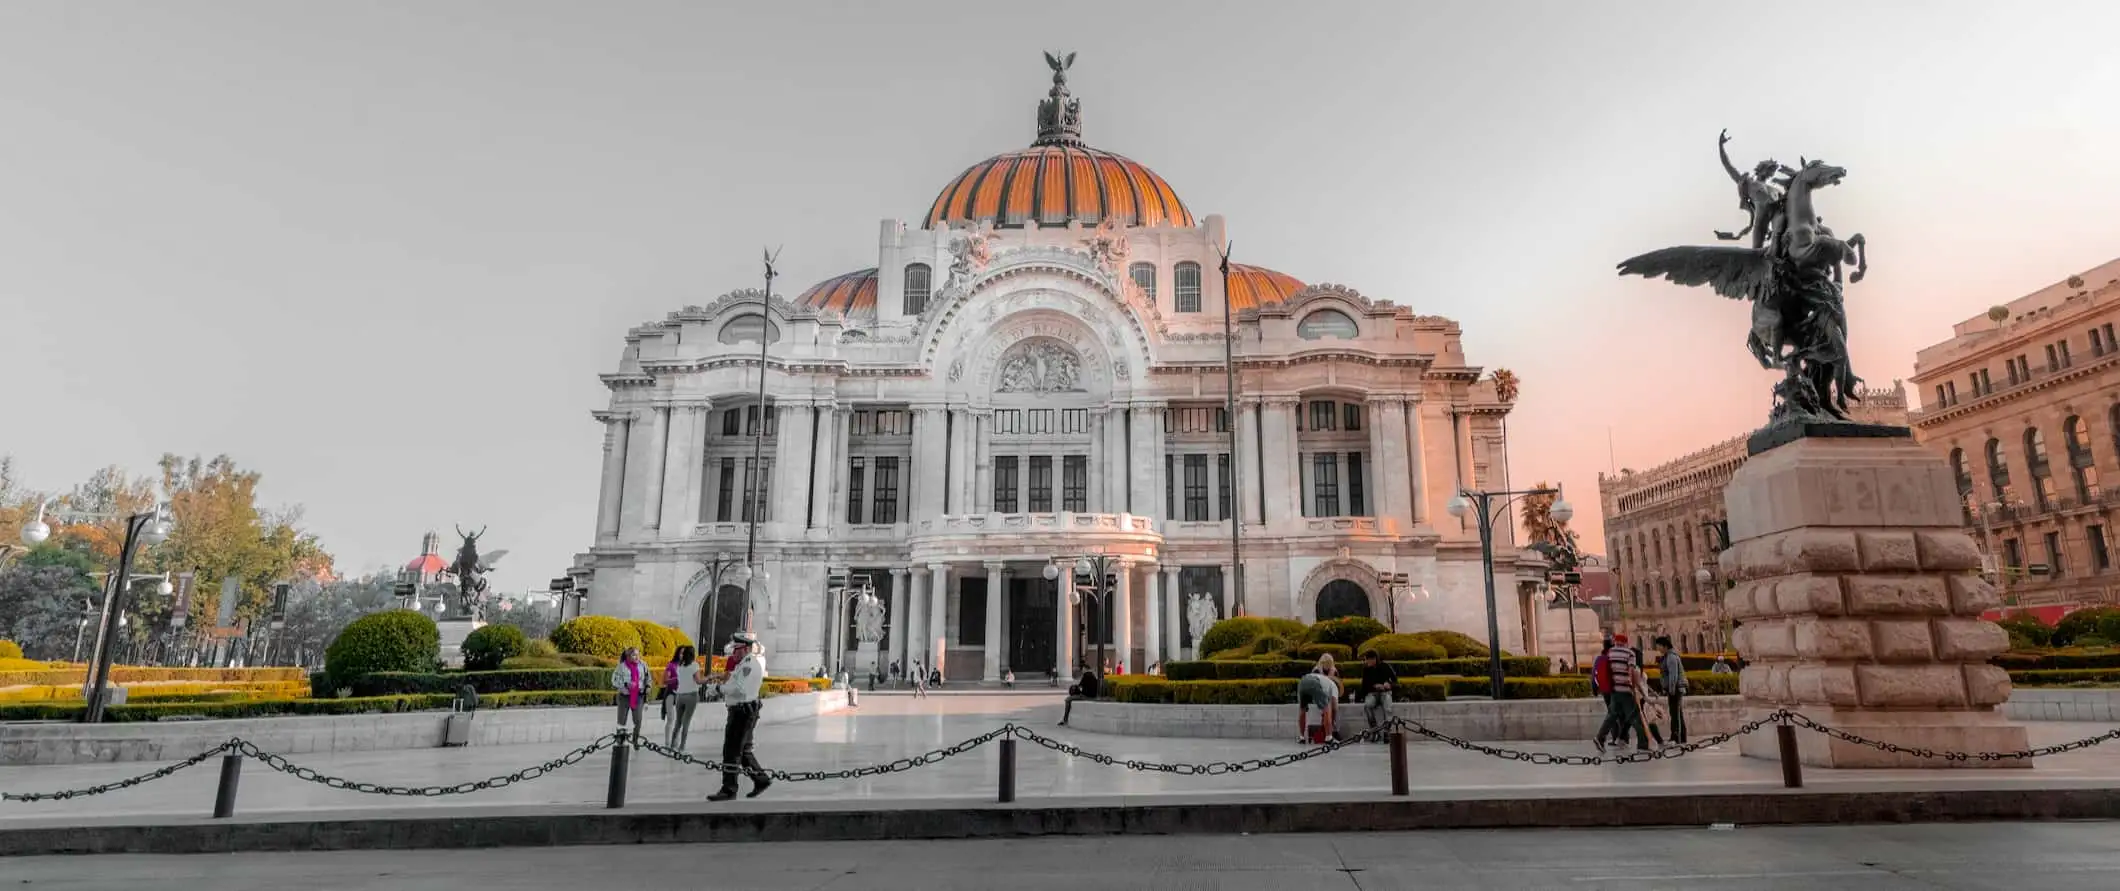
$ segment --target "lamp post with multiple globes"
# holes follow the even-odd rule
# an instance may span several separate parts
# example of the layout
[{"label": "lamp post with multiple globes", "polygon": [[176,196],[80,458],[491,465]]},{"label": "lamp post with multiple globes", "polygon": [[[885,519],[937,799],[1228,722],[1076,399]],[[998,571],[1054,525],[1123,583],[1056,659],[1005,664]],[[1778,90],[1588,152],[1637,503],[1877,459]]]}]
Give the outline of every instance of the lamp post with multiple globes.
[{"label": "lamp post with multiple globes", "polygon": [[1493,526],[1500,514],[1506,513],[1509,504],[1526,496],[1555,496],[1556,500],[1547,511],[1556,523],[1565,523],[1573,516],[1573,508],[1561,495],[1559,488],[1535,488],[1526,490],[1486,491],[1463,489],[1448,503],[1447,510],[1453,517],[1464,518],[1467,514],[1476,512],[1481,543],[1490,654],[1489,661],[1491,697],[1498,701],[1503,698],[1504,673],[1499,636],[1499,622],[1493,561]]},{"label": "lamp post with multiple globes", "polygon": [[[1106,671],[1106,643],[1112,618],[1107,615],[1114,575],[1123,565],[1118,559],[1107,555],[1091,555],[1072,559],[1057,556],[1042,569],[1043,577],[1058,585],[1063,563],[1072,563],[1071,569],[1075,576],[1087,576],[1091,581],[1086,585],[1072,583],[1068,601],[1071,606],[1080,606],[1086,596],[1096,603],[1100,624],[1107,627],[1098,629],[1096,673],[1101,679]],[[1085,615],[1084,634],[1089,634],[1089,630]],[[1073,621],[1071,616],[1063,616],[1061,621]],[[1067,654],[1057,654],[1063,659]]]},{"label": "lamp post with multiple globes", "polygon": [[[98,723],[103,717],[115,645],[119,631],[125,623],[125,598],[135,578],[131,571],[135,552],[142,545],[151,546],[167,539],[172,531],[166,505],[158,504],[153,510],[127,515],[99,512],[64,510],[55,515],[63,520],[74,522],[123,518],[125,525],[118,565],[107,581],[92,669],[89,676],[82,723]],[[21,529],[21,537],[25,544],[34,546],[48,540],[52,530],[43,519],[52,499],[45,499],[39,506],[36,516]],[[172,588],[165,576],[159,588],[166,595]]]}]

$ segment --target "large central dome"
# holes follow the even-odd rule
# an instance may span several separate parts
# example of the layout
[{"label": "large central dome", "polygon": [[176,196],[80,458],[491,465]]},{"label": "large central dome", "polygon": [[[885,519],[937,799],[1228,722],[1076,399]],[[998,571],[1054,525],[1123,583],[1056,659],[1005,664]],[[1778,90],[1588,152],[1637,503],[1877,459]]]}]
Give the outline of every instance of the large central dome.
[{"label": "large central dome", "polygon": [[986,223],[998,228],[1021,228],[1033,221],[1042,226],[1062,225],[1075,220],[1091,226],[1110,220],[1126,226],[1195,226],[1194,218],[1166,181],[1143,165],[1122,156],[1087,146],[1080,138],[1080,105],[1067,91],[1064,73],[1074,58],[1071,53],[1063,59],[1047,55],[1055,76],[1048,97],[1039,104],[1038,137],[1030,148],[998,155],[975,164],[952,180],[935,199],[924,223],[925,228]]}]

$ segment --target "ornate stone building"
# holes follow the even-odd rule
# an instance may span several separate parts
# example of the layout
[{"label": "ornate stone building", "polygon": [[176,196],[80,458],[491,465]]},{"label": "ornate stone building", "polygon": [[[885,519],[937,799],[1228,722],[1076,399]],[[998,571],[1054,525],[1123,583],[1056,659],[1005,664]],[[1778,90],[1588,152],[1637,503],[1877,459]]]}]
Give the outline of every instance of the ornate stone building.
[{"label": "ornate stone building", "polygon": [[[1130,669],[1181,656],[1192,646],[1195,597],[1220,616],[1235,609],[1230,524],[1241,515],[1246,611],[1305,619],[1358,613],[1486,636],[1477,529],[1444,511],[1457,486],[1507,487],[1503,421],[1512,406],[1464,355],[1457,323],[1350,290],[1240,263],[1219,274],[1223,219],[1199,217],[1148,167],[1081,141],[1080,106],[1057,71],[1032,146],[980,161],[949,181],[917,221],[880,224],[877,266],[826,279],[788,299],[741,290],[629,331],[603,412],[606,448],[595,544],[573,567],[590,612],[656,619],[721,639],[744,620],[744,588],[725,568],[742,559],[753,519],[765,582],[752,585],[752,626],[791,670],[855,655],[859,632],[828,579],[866,577],[889,608],[880,650],[886,661],[917,662],[969,681],[1068,669],[1099,639]],[[1076,605],[1042,570],[1090,553],[1120,561],[1109,607],[1093,598]],[[1500,558],[1505,648],[1534,638],[1528,589],[1515,585],[1516,559]],[[1224,305],[1234,312],[1238,411],[1225,412]],[[1391,603],[1385,580],[1400,573],[1429,594]],[[753,461],[754,431],[765,434],[762,458]],[[762,336],[765,405],[759,405]]]},{"label": "ornate stone building", "polygon": [[[1625,469],[1615,475],[1599,474],[1599,495],[1610,564],[1616,575],[1617,629],[1636,635],[1669,634],[1684,652],[1714,652],[1728,644],[1716,562],[1716,535],[1708,530],[1725,519],[1724,491],[1747,457],[1746,433],[1642,472]],[[1867,390],[1850,411],[1860,422],[1897,426],[1908,424],[1908,396],[1903,383],[1895,381],[1892,390]],[[1698,574],[1702,568],[1711,575],[1704,584]]]},{"label": "ornate stone building", "polygon": [[1918,352],[1914,379],[1925,404],[1912,421],[1920,439],[1950,463],[1966,506],[1967,523],[1981,540],[2006,601],[2056,615],[2067,605],[2120,602],[2120,574],[2114,529],[2120,522],[2120,491],[2110,483],[2120,476],[2120,262],[2116,260],[1954,325],[1953,338]]}]

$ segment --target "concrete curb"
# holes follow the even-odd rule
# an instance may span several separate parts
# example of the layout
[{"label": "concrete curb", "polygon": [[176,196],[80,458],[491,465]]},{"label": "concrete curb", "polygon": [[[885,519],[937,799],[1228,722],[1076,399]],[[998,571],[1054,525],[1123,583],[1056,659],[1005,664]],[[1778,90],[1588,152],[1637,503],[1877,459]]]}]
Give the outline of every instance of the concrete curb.
[{"label": "concrete curb", "polygon": [[895,808],[759,812],[643,809],[614,811],[507,808],[449,814],[304,816],[268,814],[225,821],[203,819],[163,823],[109,823],[80,826],[0,827],[0,856],[133,853],[171,854],[330,850],[392,850],[636,844],[997,838],[1002,837],[1334,832],[1357,826],[1370,831],[1505,828],[1604,828],[1670,826],[1957,822],[1970,821],[2120,819],[2120,788],[2020,789],[1996,790],[1735,793],[1433,800],[1354,797],[1346,800],[1183,802],[1012,806],[938,803],[927,809]]}]

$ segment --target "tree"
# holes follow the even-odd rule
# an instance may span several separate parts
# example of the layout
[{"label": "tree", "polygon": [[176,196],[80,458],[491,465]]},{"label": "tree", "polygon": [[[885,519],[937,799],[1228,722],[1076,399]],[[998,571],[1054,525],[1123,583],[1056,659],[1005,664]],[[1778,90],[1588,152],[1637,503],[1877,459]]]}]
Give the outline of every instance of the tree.
[{"label": "tree", "polygon": [[[239,581],[241,598],[234,612],[239,620],[257,624],[270,610],[273,586],[280,583],[325,582],[332,579],[332,559],[313,536],[299,530],[300,509],[271,513],[261,512],[255,503],[259,473],[240,469],[225,455],[208,461],[165,455],[161,460],[162,486],[174,516],[170,539],[153,551],[154,570],[196,571],[192,612],[204,616],[217,615],[221,579],[234,575]],[[142,598],[137,609],[145,616],[160,617],[169,609],[159,596]]]},{"label": "tree", "polygon": [[324,651],[343,629],[361,617],[395,608],[394,573],[382,572],[353,579],[335,580],[321,584],[297,585],[289,605],[284,628],[279,633],[279,643],[274,652],[288,655],[297,664],[314,667],[321,664]]},{"label": "tree", "polygon": [[74,658],[74,649],[84,615],[84,604],[100,601],[96,587],[74,566],[31,562],[55,554],[65,558],[65,552],[48,546],[32,550],[23,560],[0,572],[0,638],[13,640],[22,646],[28,659],[61,660]]}]

